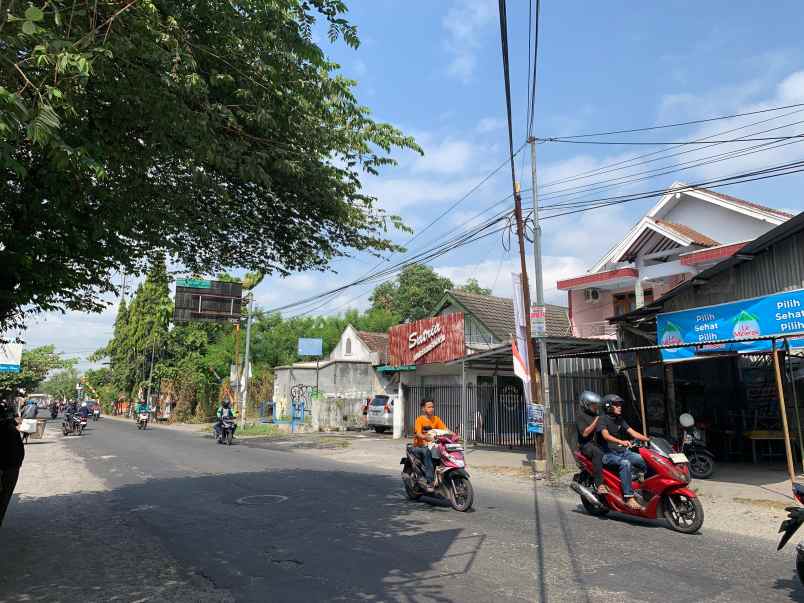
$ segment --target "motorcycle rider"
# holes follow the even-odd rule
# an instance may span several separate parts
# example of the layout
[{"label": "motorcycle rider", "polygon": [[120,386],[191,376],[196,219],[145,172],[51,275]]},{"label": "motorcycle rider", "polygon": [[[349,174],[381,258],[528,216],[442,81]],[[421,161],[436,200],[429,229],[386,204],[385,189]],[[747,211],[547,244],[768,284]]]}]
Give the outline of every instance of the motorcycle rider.
[{"label": "motorcycle rider", "polygon": [[[233,420],[237,417],[236,409],[232,408],[230,400],[225,398],[221,402],[216,412],[217,420],[213,427],[213,430],[215,439],[219,438],[221,433],[222,423],[224,418],[229,418]],[[236,425],[234,425],[232,429],[232,435],[236,430]]]},{"label": "motorcycle rider", "polygon": [[413,453],[423,462],[425,473],[425,488],[427,492],[434,492],[434,465],[431,450],[428,444],[434,440],[434,436],[428,432],[433,429],[437,429],[449,431],[444,423],[439,417],[434,414],[434,400],[427,398],[421,401],[420,407],[423,414],[416,419],[414,430]]},{"label": "motorcycle rider", "polygon": [[144,399],[140,398],[137,403],[135,407],[135,413],[134,417],[137,422],[139,422],[139,415],[142,413],[149,413],[148,405]]},{"label": "motorcycle rider", "polygon": [[578,437],[578,446],[580,451],[591,460],[593,469],[593,479],[598,494],[608,494],[608,489],[603,483],[602,473],[603,469],[603,451],[596,440],[596,434],[601,423],[599,412],[602,401],[601,396],[594,392],[587,390],[580,393],[579,400],[580,410],[576,419],[576,426]]},{"label": "motorcycle rider", "polygon": [[613,465],[618,467],[621,486],[626,504],[631,509],[638,510],[643,507],[635,500],[632,485],[632,471],[634,466],[644,471],[648,468],[640,455],[628,449],[633,445],[633,440],[648,442],[649,438],[633,429],[622,416],[623,399],[615,394],[609,394],[603,398],[604,409],[607,413],[602,418],[598,428],[604,453],[602,462],[606,465]]},{"label": "motorcycle rider", "polygon": [[86,419],[88,419],[90,412],[87,402],[83,401],[80,408],[78,411],[80,417]]}]

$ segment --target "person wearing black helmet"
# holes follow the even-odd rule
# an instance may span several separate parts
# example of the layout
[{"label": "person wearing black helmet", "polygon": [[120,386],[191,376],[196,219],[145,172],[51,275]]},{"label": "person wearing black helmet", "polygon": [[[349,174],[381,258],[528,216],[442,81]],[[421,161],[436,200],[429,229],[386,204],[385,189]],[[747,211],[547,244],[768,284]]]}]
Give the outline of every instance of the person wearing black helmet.
[{"label": "person wearing black helmet", "polygon": [[598,493],[603,495],[608,491],[602,480],[603,460],[603,453],[595,438],[600,422],[599,410],[602,400],[598,394],[588,390],[582,392],[579,397],[580,410],[576,418],[576,426],[578,437],[578,445],[581,452],[592,461],[594,483]]},{"label": "person wearing black helmet", "polygon": [[649,438],[633,429],[625,420],[622,415],[623,398],[615,394],[609,394],[603,398],[603,402],[605,413],[598,428],[604,453],[603,460],[604,465],[618,466],[622,490],[626,505],[633,509],[640,509],[641,505],[635,500],[632,485],[632,475],[633,467],[646,471],[646,464],[640,455],[629,450],[635,440],[649,442]]}]

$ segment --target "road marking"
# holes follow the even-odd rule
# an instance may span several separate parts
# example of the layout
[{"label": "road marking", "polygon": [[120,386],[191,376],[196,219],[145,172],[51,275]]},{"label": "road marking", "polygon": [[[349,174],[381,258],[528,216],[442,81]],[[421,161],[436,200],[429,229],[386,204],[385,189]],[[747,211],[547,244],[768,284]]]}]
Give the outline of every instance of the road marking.
[{"label": "road marking", "polygon": [[271,502],[281,503],[289,499],[287,496],[275,494],[264,494],[262,495],[253,495],[242,497],[236,500],[236,504],[247,505],[254,505],[267,504]]},{"label": "road marking", "polygon": [[101,458],[99,459],[105,460],[117,458],[117,456],[115,455],[106,455],[98,457]]},{"label": "road marking", "polygon": [[152,510],[158,508],[156,507],[158,506],[154,505],[143,504],[138,506],[131,509],[130,508],[130,512],[140,512]]}]

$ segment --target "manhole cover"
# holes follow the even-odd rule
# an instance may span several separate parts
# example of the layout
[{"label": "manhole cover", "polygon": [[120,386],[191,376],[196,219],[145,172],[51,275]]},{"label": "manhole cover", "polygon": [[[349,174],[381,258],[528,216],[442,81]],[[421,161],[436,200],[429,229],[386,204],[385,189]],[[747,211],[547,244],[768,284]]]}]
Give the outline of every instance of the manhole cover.
[{"label": "manhole cover", "polygon": [[287,496],[272,494],[265,494],[261,495],[253,495],[242,497],[236,500],[236,504],[247,505],[262,505],[276,503],[280,503],[289,500]]}]

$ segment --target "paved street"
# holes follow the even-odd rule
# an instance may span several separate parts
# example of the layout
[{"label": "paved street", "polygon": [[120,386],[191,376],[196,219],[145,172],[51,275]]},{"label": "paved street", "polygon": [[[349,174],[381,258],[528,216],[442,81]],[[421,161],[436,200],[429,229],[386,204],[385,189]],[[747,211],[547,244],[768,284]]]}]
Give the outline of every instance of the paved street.
[{"label": "paved street", "polygon": [[[226,448],[196,434],[160,428],[139,432],[132,423],[106,419],[92,424],[83,438],[65,438],[54,434],[30,446],[24,471],[33,472],[41,495],[15,500],[0,535],[8,553],[0,556],[0,601],[468,601],[804,601],[804,593],[794,579],[791,551],[776,554],[773,542],[705,530],[700,535],[684,536],[660,526],[633,523],[620,518],[594,519],[579,511],[575,498],[540,483],[476,477],[476,511],[463,515],[441,506],[404,499],[396,467],[344,463],[274,444],[251,441]],[[36,463],[51,458],[44,471]],[[53,480],[53,489],[39,482]],[[510,493],[499,488],[510,482]]]}]

